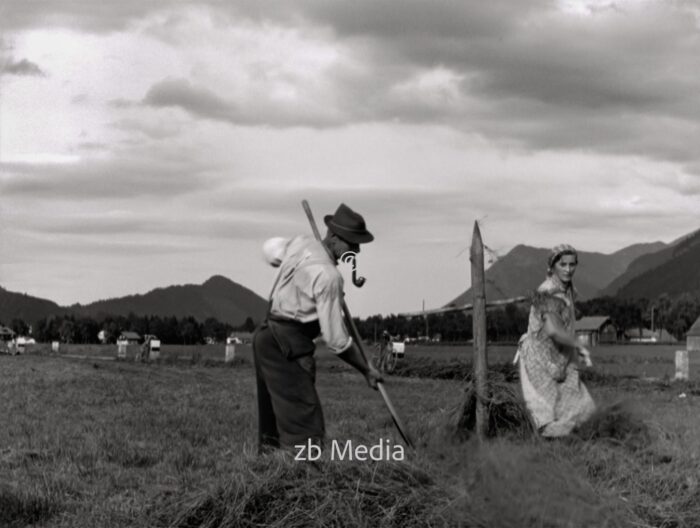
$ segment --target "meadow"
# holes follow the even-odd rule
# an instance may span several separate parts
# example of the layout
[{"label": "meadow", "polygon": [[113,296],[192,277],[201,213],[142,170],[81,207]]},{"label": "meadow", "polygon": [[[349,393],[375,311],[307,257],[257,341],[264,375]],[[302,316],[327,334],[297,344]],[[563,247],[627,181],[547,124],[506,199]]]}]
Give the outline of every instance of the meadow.
[{"label": "meadow", "polygon": [[[684,343],[665,345],[645,344],[603,345],[592,349],[594,370],[617,376],[630,376],[644,378],[672,378],[675,373],[675,351],[684,348]],[[225,356],[225,345],[163,345],[160,352],[160,362],[214,363],[223,361]],[[455,346],[444,345],[440,346],[412,345],[406,347],[406,360],[410,361],[415,359],[447,364],[463,363],[470,364],[472,357],[472,347],[463,345]],[[58,356],[77,358],[114,359],[117,355],[117,345],[97,345],[63,344]],[[489,364],[503,364],[512,362],[517,346],[495,344],[488,347]],[[320,367],[327,365],[332,369],[345,369],[344,365],[340,363],[321,344],[315,354]],[[235,357],[252,363],[252,352],[249,344],[235,345]],[[36,344],[27,349],[27,354],[52,355],[50,344]],[[700,379],[700,358],[690,357],[691,376]],[[127,359],[133,359],[139,349],[139,345],[129,345],[127,352]],[[374,346],[366,345],[366,353],[371,356],[375,350]]]},{"label": "meadow", "polygon": [[[374,526],[576,527],[583,526],[691,527],[700,525],[700,418],[700,382],[671,382],[667,375],[673,373],[673,347],[621,347],[593,349],[596,373],[588,387],[602,408],[617,403],[617,422],[601,417],[595,426],[565,440],[547,441],[527,435],[507,435],[480,443],[454,425],[465,396],[464,380],[417,377],[427,365],[468,365],[470,350],[465,347],[408,347],[404,375],[387,378],[387,389],[415,439],[416,450],[405,450],[405,460],[332,460],[328,448],[316,462],[295,461],[293,451],[257,456],[254,378],[249,346],[238,346],[233,364],[223,364],[223,346],[163,348],[159,364],[148,364],[100,359],[116,356],[116,347],[65,347],[58,356],[39,346],[22,356],[0,356],[0,396],[4,405],[0,421],[0,526],[75,527]],[[363,378],[321,349],[318,354],[317,388],[324,406],[328,439],[370,446],[383,442],[396,446],[401,443],[378,393],[367,388]],[[495,368],[512,360],[513,347],[495,347],[488,351]]]}]

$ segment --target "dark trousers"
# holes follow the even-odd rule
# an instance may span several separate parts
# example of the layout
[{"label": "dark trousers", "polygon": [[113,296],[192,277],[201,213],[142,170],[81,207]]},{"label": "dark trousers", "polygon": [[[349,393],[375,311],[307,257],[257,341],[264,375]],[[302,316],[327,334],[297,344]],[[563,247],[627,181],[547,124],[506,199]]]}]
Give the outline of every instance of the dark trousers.
[{"label": "dark trousers", "polygon": [[320,402],[315,387],[315,365],[313,356],[309,355],[296,359],[287,359],[268,326],[264,323],[256,333],[253,340],[253,345],[256,375],[259,429],[259,450],[266,446],[275,447],[291,447],[298,444],[304,444],[310,439],[316,444],[322,443],[325,433],[324,419]]}]

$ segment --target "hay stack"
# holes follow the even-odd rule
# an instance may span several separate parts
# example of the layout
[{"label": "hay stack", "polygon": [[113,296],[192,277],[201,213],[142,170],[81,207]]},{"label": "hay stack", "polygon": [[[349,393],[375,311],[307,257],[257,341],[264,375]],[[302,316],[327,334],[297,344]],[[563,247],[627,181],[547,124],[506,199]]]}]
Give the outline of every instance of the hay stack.
[{"label": "hay stack", "polygon": [[[507,382],[502,374],[490,372],[487,386],[489,395],[486,404],[488,418],[487,437],[508,436],[519,438],[529,438],[536,432],[517,385]],[[456,434],[463,438],[468,437],[475,431],[476,413],[476,395],[474,383],[469,381],[465,390],[466,394],[464,402],[457,411],[455,418]]]}]

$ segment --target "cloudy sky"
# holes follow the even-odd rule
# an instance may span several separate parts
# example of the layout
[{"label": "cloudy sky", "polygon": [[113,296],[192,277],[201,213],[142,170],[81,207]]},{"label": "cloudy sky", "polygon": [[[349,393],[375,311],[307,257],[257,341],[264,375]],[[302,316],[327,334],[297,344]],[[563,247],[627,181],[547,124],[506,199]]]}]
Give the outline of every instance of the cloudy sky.
[{"label": "cloudy sky", "polygon": [[308,198],[319,222],[343,201],[364,215],[377,240],[361,252],[358,271],[369,279],[362,290],[348,286],[349,307],[358,316],[441,306],[469,286],[468,252],[473,222],[480,219],[486,244],[501,255],[520,242],[545,248],[564,241],[588,251],[611,252],[636,242],[669,241],[700,227],[700,3],[692,1],[388,0],[217,1],[81,0],[4,0],[0,6],[0,286],[68,304],[137,293],[172,284],[199,283],[221,273],[266,297],[274,272],[263,264],[260,247],[265,238],[310,232],[299,201]]}]

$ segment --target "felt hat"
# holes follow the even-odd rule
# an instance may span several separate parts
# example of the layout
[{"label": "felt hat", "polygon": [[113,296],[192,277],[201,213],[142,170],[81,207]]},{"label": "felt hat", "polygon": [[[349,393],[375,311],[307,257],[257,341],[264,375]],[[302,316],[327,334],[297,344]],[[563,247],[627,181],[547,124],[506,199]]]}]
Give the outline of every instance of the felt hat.
[{"label": "felt hat", "polygon": [[363,217],[359,214],[343,203],[341,203],[334,214],[325,216],[324,221],[327,227],[335,234],[348,242],[360,244],[371,242],[375,237],[366,229],[366,225]]}]

